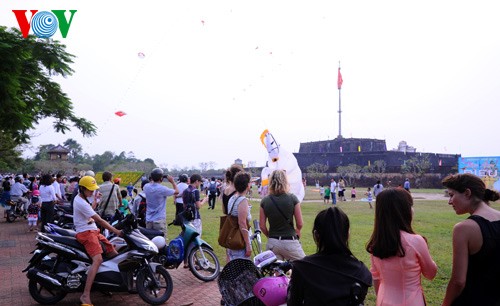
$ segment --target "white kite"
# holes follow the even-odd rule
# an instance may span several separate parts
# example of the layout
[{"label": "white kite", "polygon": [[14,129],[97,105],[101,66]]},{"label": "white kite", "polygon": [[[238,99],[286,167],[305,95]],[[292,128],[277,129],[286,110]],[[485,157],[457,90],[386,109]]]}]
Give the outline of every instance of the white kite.
[{"label": "white kite", "polygon": [[266,175],[275,170],[283,170],[286,172],[288,181],[290,185],[290,192],[296,195],[300,202],[303,200],[305,193],[304,186],[302,180],[302,173],[299,167],[295,156],[291,153],[280,147],[270,132],[266,129],[262,133],[260,138],[262,143],[266,148],[269,155],[268,164],[268,169],[264,168],[262,172],[266,171],[267,173],[262,173],[261,176]]}]

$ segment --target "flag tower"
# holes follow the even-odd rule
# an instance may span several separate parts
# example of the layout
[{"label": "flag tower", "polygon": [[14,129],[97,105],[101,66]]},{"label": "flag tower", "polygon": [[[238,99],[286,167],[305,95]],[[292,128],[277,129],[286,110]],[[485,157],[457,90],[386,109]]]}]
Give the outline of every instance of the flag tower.
[{"label": "flag tower", "polygon": [[338,138],[342,138],[341,127],[341,88],[343,81],[341,73],[340,62],[339,60],[338,75],[338,80],[337,82],[339,94],[339,108],[338,112],[339,116],[339,133]]}]

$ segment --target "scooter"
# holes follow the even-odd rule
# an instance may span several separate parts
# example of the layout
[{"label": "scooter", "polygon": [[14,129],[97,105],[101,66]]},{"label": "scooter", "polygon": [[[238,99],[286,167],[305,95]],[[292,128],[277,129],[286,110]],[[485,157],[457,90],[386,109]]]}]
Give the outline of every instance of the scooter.
[{"label": "scooter", "polygon": [[186,258],[190,270],[195,277],[206,282],[215,280],[220,275],[220,263],[212,247],[205,241],[201,239],[198,232],[191,222],[185,221],[181,224],[182,232],[167,245],[161,246],[161,241],[160,239],[159,252],[155,259],[168,269],[176,269]]},{"label": "scooter", "polygon": [[[212,247],[205,241],[199,237],[199,234],[189,221],[182,224],[182,231],[179,236],[173,239],[167,246],[162,232],[158,230],[149,229],[138,227],[139,231],[153,242],[158,247],[159,251],[157,255],[153,256],[152,261],[162,264],[165,269],[177,269],[186,258],[191,272],[197,278],[206,282],[215,280],[220,275],[220,263]],[[107,237],[118,253],[124,252],[128,249],[128,245],[124,238],[110,235],[106,230],[102,234]],[[47,224],[45,227],[46,232],[56,235],[75,237],[76,231],[61,228],[54,224]]]},{"label": "scooter", "polygon": [[[116,228],[122,229],[123,237],[127,244],[127,250],[112,258],[105,258],[98,271],[94,281],[94,286],[104,291],[113,292],[132,292],[136,290],[141,298],[147,303],[154,305],[164,304],[170,297],[173,289],[172,278],[166,269],[151,260],[158,253],[158,249],[154,243],[137,230],[137,222],[133,215],[119,222]],[[84,247],[74,237],[60,236],[42,233],[38,233],[36,239],[38,243],[27,268],[22,271],[27,273],[30,294],[39,304],[54,304],[60,301],[69,293],[83,291],[86,279],[87,271],[91,265],[92,260],[86,252]]]},{"label": "scooter", "polygon": [[7,222],[11,223],[13,222],[18,218],[25,217],[23,218],[27,219],[27,212],[25,208],[25,204],[21,199],[16,200],[18,201],[8,200],[7,203],[10,207],[10,208],[7,212],[6,218]]}]

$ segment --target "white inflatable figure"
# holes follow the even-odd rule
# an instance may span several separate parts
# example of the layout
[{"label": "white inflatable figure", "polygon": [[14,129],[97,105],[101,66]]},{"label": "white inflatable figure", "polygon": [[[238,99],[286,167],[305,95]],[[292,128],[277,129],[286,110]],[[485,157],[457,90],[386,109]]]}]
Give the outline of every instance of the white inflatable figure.
[{"label": "white inflatable figure", "polygon": [[[270,173],[275,170],[283,170],[286,172],[288,181],[290,185],[290,192],[296,195],[299,201],[302,202],[305,194],[304,186],[302,180],[302,173],[299,167],[296,159],[294,155],[280,147],[270,132],[266,128],[261,135],[261,142],[266,148],[269,155],[268,164],[269,170],[262,169]],[[263,176],[261,172],[261,177],[263,180]]]}]

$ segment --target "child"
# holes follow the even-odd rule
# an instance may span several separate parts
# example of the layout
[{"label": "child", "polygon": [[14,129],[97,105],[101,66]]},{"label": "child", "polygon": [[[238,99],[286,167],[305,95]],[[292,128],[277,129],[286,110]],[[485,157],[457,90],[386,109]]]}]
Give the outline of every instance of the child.
[{"label": "child", "polygon": [[357,187],[353,186],[351,190],[351,201],[355,201],[356,197],[356,190],[355,188]]},{"label": "child", "polygon": [[129,212],[129,203],[127,199],[126,200],[127,194],[127,190],[122,190],[120,191],[122,198],[122,202],[120,206],[119,204],[119,210],[125,217]]},{"label": "child", "polygon": [[321,185],[321,188],[319,190],[320,192],[320,196],[323,197],[324,196],[324,192],[325,190],[324,185]]},{"label": "child", "polygon": [[367,197],[367,199],[371,210],[373,208],[371,202],[373,201],[371,189],[372,188],[368,187],[367,192],[365,194]]},{"label": "child", "polygon": [[325,204],[329,204],[330,194],[330,187],[327,185],[325,189],[324,196],[324,202]]},{"label": "child", "polygon": [[38,232],[37,225],[38,215],[40,210],[41,204],[39,196],[40,196],[40,191],[38,190],[33,190],[33,195],[31,199],[31,203],[28,207],[27,212],[28,210],[28,224],[29,228],[28,229],[30,232],[34,230]]}]

